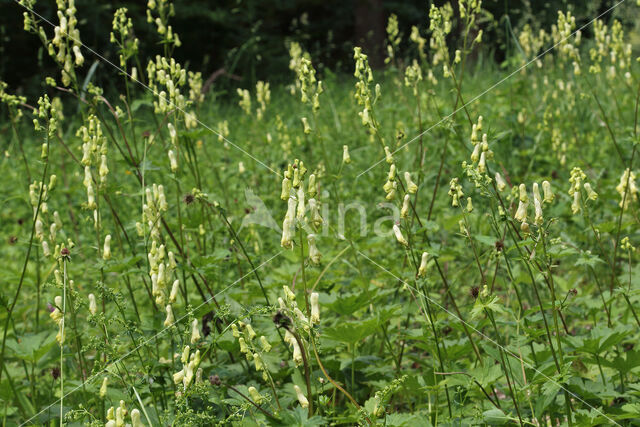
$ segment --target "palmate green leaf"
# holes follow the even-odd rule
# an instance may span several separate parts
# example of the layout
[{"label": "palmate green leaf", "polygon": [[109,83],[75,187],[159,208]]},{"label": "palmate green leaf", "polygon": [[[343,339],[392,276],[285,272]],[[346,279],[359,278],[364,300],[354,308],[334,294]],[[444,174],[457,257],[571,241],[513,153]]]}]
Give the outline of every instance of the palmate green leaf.
[{"label": "palmate green leaf", "polygon": [[490,386],[497,380],[503,377],[502,367],[498,364],[492,363],[486,363],[482,366],[479,366],[469,371],[469,374],[484,387]]},{"label": "palmate green leaf", "polygon": [[581,351],[593,354],[600,354],[623,341],[628,334],[633,332],[629,327],[619,326],[614,329],[599,325],[592,329],[588,337],[572,336],[565,337],[565,340],[575,347],[577,351]]},{"label": "palmate green leaf", "polygon": [[136,99],[131,102],[130,107],[131,113],[135,113],[140,107],[145,106],[153,107],[153,103],[147,98],[142,97],[137,99]]},{"label": "palmate green leaf", "polygon": [[25,334],[20,337],[20,342],[12,341],[7,341],[7,347],[13,351],[13,355],[19,359],[36,363],[56,344],[55,338],[55,334],[49,331],[42,331],[42,332],[31,334]]},{"label": "palmate green leaf", "polygon": [[575,262],[575,266],[581,266],[585,265],[587,266],[594,267],[600,263],[604,264],[605,262],[596,255],[586,252],[582,252],[579,257]]},{"label": "palmate green leaf", "polygon": [[483,412],[482,416],[485,422],[491,425],[503,425],[514,420],[513,418],[506,415],[502,410],[497,408],[494,408]]},{"label": "palmate green leaf", "polygon": [[635,415],[640,416],[640,403],[630,403],[622,406],[622,410],[625,412]]},{"label": "palmate green leaf", "polygon": [[377,317],[363,321],[354,321],[341,323],[333,327],[328,327],[323,330],[323,335],[327,338],[340,342],[352,345],[365,338],[373,334],[377,331],[378,321]]},{"label": "palmate green leaf", "polygon": [[328,308],[340,314],[347,316],[351,315],[360,309],[367,306],[370,302],[373,296],[367,292],[360,292],[358,293],[342,294],[332,302],[325,304]]},{"label": "palmate green leaf", "polygon": [[557,396],[561,389],[560,385],[555,382],[550,381],[543,383],[542,389],[543,393],[536,399],[535,410],[536,416],[540,416],[554,400]]},{"label": "palmate green leaf", "polygon": [[498,239],[494,237],[490,236],[478,235],[474,235],[473,238],[479,242],[487,246],[495,246],[495,244]]},{"label": "palmate green leaf", "polygon": [[635,350],[631,350],[624,353],[624,358],[620,354],[611,361],[604,359],[601,360],[601,364],[615,369],[624,375],[628,373],[634,369],[640,366],[640,351]]},{"label": "palmate green leaf", "polygon": [[281,423],[274,422],[274,425],[289,426],[297,426],[301,427],[310,426],[315,426],[326,425],[327,421],[323,417],[316,415],[309,418],[308,415],[308,411],[298,406],[295,409],[281,412]]},{"label": "palmate green leaf", "polygon": [[490,297],[490,299],[486,301],[482,301],[482,298],[477,298],[471,311],[471,317],[476,318],[486,310],[497,313],[501,314],[505,312],[504,308],[498,297],[494,295]]},{"label": "palmate green leaf", "polygon": [[398,427],[428,427],[432,426],[432,425],[427,414],[413,413],[415,414],[401,413],[391,413],[393,414],[388,414],[384,420],[385,425],[389,426]]}]

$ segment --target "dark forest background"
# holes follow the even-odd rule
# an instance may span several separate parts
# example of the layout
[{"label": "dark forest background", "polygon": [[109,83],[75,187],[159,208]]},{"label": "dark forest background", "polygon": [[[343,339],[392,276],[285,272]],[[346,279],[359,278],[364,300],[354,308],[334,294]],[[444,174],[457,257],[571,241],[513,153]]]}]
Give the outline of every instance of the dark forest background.
[{"label": "dark forest background", "polygon": [[[182,46],[174,51],[174,57],[191,70],[201,71],[205,80],[217,72],[216,86],[253,84],[258,78],[274,82],[289,81],[287,41],[299,41],[311,55],[320,72],[325,66],[336,72],[352,70],[352,47],[359,44],[370,56],[372,66],[382,66],[386,23],[391,12],[398,16],[405,45],[412,25],[418,25],[423,36],[427,35],[429,1],[414,0],[175,0],[176,14],[170,22],[182,41]],[[528,22],[535,28],[549,29],[556,19],[558,10],[571,10],[580,26],[610,7],[619,0],[484,0],[483,6],[495,19],[485,29],[484,46],[488,47],[485,53],[500,63],[507,55],[518,28]],[[26,94],[39,93],[44,75],[56,75],[55,67],[35,36],[23,31],[22,8],[14,0],[0,0],[0,78],[8,83],[13,91]],[[114,47],[109,41],[113,12],[120,7],[127,7],[133,20],[135,34],[140,40],[142,55],[150,56],[160,52],[157,35],[152,25],[146,22],[146,1],[126,1],[76,0],[81,37],[84,43],[115,62]],[[100,64],[95,76],[103,87],[109,88],[109,82],[117,81],[104,64]],[[36,10],[47,18],[54,18],[55,2],[39,0]],[[85,53],[88,68],[95,60],[90,53]]]}]

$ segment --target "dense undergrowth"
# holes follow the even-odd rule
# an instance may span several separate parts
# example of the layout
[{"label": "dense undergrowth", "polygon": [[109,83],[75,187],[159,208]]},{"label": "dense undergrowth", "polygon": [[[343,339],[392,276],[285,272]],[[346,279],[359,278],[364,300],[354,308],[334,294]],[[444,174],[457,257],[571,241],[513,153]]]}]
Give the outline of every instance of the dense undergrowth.
[{"label": "dense undergrowth", "polygon": [[[122,80],[122,95],[107,95],[91,84],[91,71],[85,65],[72,2],[60,0],[56,30],[34,13],[35,1],[23,0],[26,26],[60,65],[61,75],[47,77],[47,91],[38,101],[16,97],[3,87],[0,234],[2,239],[0,401],[3,424],[180,425],[497,425],[633,425],[640,422],[639,288],[637,171],[639,66],[618,22],[598,20],[588,24],[595,37],[583,39],[570,14],[559,13],[556,27],[539,32],[525,26],[517,35],[517,54],[501,67],[482,59],[482,23],[489,19],[474,0],[462,1],[463,17],[454,17],[449,6],[429,10],[429,34],[411,33],[416,59],[397,51],[400,36],[390,18],[388,69],[372,72],[359,48],[354,50],[355,76],[317,75],[311,60],[296,43],[291,45],[291,86],[270,88],[266,83],[238,91],[239,104],[217,100],[214,92],[202,93],[202,79],[170,59],[180,40],[169,28],[173,7],[165,1],[149,2],[149,15],[165,47],[165,57],[147,58],[139,51],[124,10],[116,12],[112,40],[122,48],[112,78]],[[462,47],[446,45],[453,29],[464,35]]]}]

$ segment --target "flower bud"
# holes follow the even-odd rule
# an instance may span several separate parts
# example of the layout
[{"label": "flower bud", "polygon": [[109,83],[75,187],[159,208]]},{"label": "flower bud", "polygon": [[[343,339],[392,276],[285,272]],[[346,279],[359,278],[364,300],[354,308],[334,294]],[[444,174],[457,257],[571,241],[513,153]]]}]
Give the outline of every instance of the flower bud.
[{"label": "flower bud", "polygon": [[99,172],[100,182],[103,183],[106,181],[106,176],[108,175],[109,171],[107,163],[107,159],[106,155],[101,155],[101,163],[99,168]]},{"label": "flower bud", "polygon": [[421,262],[419,266],[418,273],[418,277],[423,277],[426,275],[427,269],[428,254],[427,252],[423,252],[421,258]]},{"label": "flower bud", "polygon": [[597,199],[598,195],[592,188],[590,184],[591,183],[584,183],[583,187],[587,193],[587,195],[588,199],[593,201]]},{"label": "flower bud", "polygon": [[250,324],[247,324],[245,327],[247,335],[249,339],[249,340],[253,340],[257,335],[254,330]]},{"label": "flower bud", "polygon": [[177,171],[178,167],[177,159],[173,150],[169,150],[168,152],[168,156],[170,161],[170,167],[172,172],[174,173]]},{"label": "flower bud", "polygon": [[525,222],[527,218],[527,216],[528,202],[526,202],[520,201],[515,215],[514,217],[517,221],[521,222]]},{"label": "flower bud", "polygon": [[37,219],[35,223],[35,234],[41,241],[44,237],[43,228],[43,224],[41,220],[39,219]]},{"label": "flower bud", "polygon": [[111,252],[110,247],[111,235],[109,234],[105,236],[103,252],[103,260],[107,260],[111,258]]},{"label": "flower bud", "polygon": [[188,344],[183,350],[183,352],[181,356],[181,361],[184,365],[185,364],[189,361],[190,347]]},{"label": "flower bud", "polygon": [[285,176],[283,179],[282,183],[282,187],[281,196],[280,195],[281,200],[286,201],[288,200],[290,196],[291,186],[291,180]]},{"label": "flower bud", "polygon": [[480,159],[478,165],[478,172],[483,173],[487,172],[486,171],[486,151],[483,151],[480,156]]},{"label": "flower bud", "polygon": [[404,172],[404,177],[406,182],[406,186],[407,192],[411,194],[415,194],[418,190],[418,186],[412,181],[411,176],[409,172]]},{"label": "flower bud", "polygon": [[97,306],[95,297],[93,293],[91,293],[88,295],[89,303],[89,310],[92,315],[95,315],[97,312]]},{"label": "flower bud", "polygon": [[201,338],[200,332],[198,326],[198,320],[194,319],[192,323],[192,328],[191,341],[190,339],[191,344],[196,344]]},{"label": "flower bud", "polygon": [[296,393],[297,397],[298,400],[302,408],[305,409],[309,406],[309,402],[298,385],[294,385],[294,389]]},{"label": "flower bud", "polygon": [[306,117],[304,117],[301,119],[303,126],[303,131],[305,135],[307,135],[311,133],[311,129],[309,125],[308,121]]},{"label": "flower bud", "polygon": [[264,365],[260,356],[258,353],[254,353],[253,356],[254,363],[256,371],[260,372],[260,371],[264,370]]},{"label": "flower bud", "polygon": [[317,192],[316,175],[314,174],[309,175],[308,190],[307,192],[310,198],[314,198],[316,196]]},{"label": "flower bud", "polygon": [[173,325],[174,321],[174,316],[173,314],[171,305],[170,304],[166,306],[166,317],[164,322],[164,326],[167,327]]},{"label": "flower bud", "polygon": [[303,362],[302,351],[297,341],[293,336],[290,342],[293,347],[293,360],[296,366],[300,366]]},{"label": "flower bud", "polygon": [[137,409],[133,409],[131,412],[131,419],[132,423],[131,426],[134,427],[144,427],[144,425],[141,420],[141,418],[140,411]]},{"label": "flower bud", "polygon": [[297,194],[297,208],[296,219],[299,221],[303,221],[305,216],[306,210],[305,195],[304,190],[302,186],[301,185],[298,189]]},{"label": "flower bud", "polygon": [[385,155],[385,159],[388,164],[393,164],[394,162],[393,156],[388,146],[386,146],[384,147]]},{"label": "flower bud", "polygon": [[395,164],[391,164],[390,167],[388,175],[388,180],[390,181],[394,181],[396,176],[396,168]]},{"label": "flower bud", "polygon": [[541,206],[541,202],[539,198],[534,198],[534,204],[535,214],[534,223],[539,226],[543,223],[543,215]]},{"label": "flower bud", "polygon": [[311,223],[316,227],[318,227],[323,224],[323,220],[320,214],[318,205],[317,201],[313,198],[312,198],[308,201],[311,220]]},{"label": "flower bud", "polygon": [[347,145],[343,145],[343,163],[347,164],[351,163],[351,157],[350,159],[349,149]]},{"label": "flower bud", "polygon": [[410,199],[410,195],[406,194],[404,197],[400,215],[401,218],[408,218],[409,214]]},{"label": "flower bud", "polygon": [[183,369],[173,374],[173,378],[174,384],[178,384],[184,380],[185,374],[185,370],[183,367]]},{"label": "flower bud", "polygon": [[580,193],[579,191],[575,191],[573,195],[573,201],[571,206],[572,212],[573,214],[577,214],[580,210]]},{"label": "flower bud", "polygon": [[519,200],[522,202],[527,203],[529,200],[525,184],[521,183],[519,186]]},{"label": "flower bud", "polygon": [[249,352],[249,349],[243,337],[240,337],[238,340],[240,347],[240,349],[241,353],[245,354]]},{"label": "flower bud", "polygon": [[543,203],[551,203],[554,199],[554,195],[551,186],[551,184],[546,180],[542,182],[542,186],[544,195]]},{"label": "flower bud", "polygon": [[250,395],[254,402],[254,403],[258,404],[258,405],[262,403],[263,398],[260,394],[255,387],[252,386],[248,388],[248,391]]},{"label": "flower bud", "polygon": [[261,336],[260,339],[260,341],[262,348],[265,352],[269,352],[270,351],[272,347],[268,341],[267,340],[265,336]]},{"label": "flower bud", "polygon": [[43,239],[42,244],[43,254],[45,257],[49,257],[51,254],[49,246],[47,241]]},{"label": "flower bud", "polygon": [[314,264],[319,264],[322,256],[318,249],[316,245],[315,239],[315,235],[310,233],[307,237],[309,249],[309,257],[310,261]]},{"label": "flower bud", "polygon": [[295,295],[287,285],[283,285],[283,290],[286,298],[291,302],[295,301]]},{"label": "flower bud", "polygon": [[108,383],[108,377],[105,376],[103,379],[102,385],[101,386],[99,392],[100,397],[103,398],[106,396]]},{"label": "flower bud", "polygon": [[48,191],[52,191],[55,187],[57,182],[57,176],[54,174],[53,173],[50,177],[48,187]]},{"label": "flower bud", "polygon": [[312,324],[315,324],[319,323],[319,314],[320,316],[319,305],[318,301],[319,299],[319,294],[315,292],[314,292],[310,295],[311,313],[310,320]]},{"label": "flower bud", "polygon": [[393,232],[396,238],[399,243],[406,247],[408,247],[408,243],[407,241],[402,234],[401,230],[397,224],[393,224]]},{"label": "flower bud", "polygon": [[173,282],[168,302],[172,304],[176,301],[177,295],[179,288],[179,280],[177,279]]},{"label": "flower bud", "polygon": [[176,145],[177,143],[177,133],[175,128],[172,123],[168,123],[167,126],[169,130],[169,133],[172,144]]}]

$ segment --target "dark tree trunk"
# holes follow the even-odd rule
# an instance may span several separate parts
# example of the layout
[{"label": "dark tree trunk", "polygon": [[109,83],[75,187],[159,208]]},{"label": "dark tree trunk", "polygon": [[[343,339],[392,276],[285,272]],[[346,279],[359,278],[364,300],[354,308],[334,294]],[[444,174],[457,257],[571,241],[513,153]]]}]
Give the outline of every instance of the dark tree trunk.
[{"label": "dark tree trunk", "polygon": [[368,55],[370,64],[372,68],[381,68],[384,64],[385,19],[382,0],[356,0],[355,15],[355,44],[361,47],[364,53]]}]

